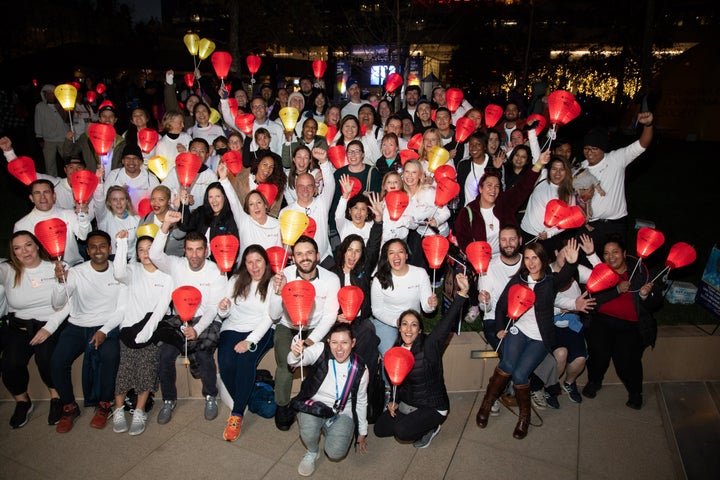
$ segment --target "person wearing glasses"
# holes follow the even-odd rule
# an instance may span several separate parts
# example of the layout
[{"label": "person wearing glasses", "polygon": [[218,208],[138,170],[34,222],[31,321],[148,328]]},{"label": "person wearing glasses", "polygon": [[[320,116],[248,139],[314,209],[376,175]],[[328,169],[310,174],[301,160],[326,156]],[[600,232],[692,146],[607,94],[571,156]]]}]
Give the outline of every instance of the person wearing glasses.
[{"label": "person wearing glasses", "polygon": [[601,128],[592,129],[584,138],[583,149],[585,160],[581,162],[581,166],[587,169],[599,182],[606,195],[601,195],[597,188],[592,198],[592,215],[589,221],[588,230],[596,245],[602,246],[610,235],[619,234],[624,240],[627,233],[627,205],[625,193],[625,170],[627,166],[644,152],[651,144],[653,137],[653,114],[649,112],[640,112],[636,121],[643,126],[642,133],[639,139],[626,147],[610,151],[609,146],[609,134],[607,129]]}]

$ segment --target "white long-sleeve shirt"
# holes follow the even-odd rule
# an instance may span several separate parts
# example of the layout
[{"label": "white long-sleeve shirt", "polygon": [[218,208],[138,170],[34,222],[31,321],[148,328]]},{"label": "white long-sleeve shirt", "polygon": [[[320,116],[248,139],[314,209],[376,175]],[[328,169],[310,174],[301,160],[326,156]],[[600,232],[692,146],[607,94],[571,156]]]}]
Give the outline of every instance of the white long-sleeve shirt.
[{"label": "white long-sleeve shirt", "polygon": [[[110,235],[111,239],[115,239],[118,232],[125,230],[129,233],[126,240],[129,246],[125,251],[132,260],[136,257],[135,245],[137,240],[136,233],[140,218],[136,215],[127,215],[123,218],[117,216],[107,209],[103,195],[96,192],[94,199],[96,216],[98,228]],[[112,244],[112,253],[117,254],[116,245]]]},{"label": "white long-sleeve shirt", "polygon": [[[336,391],[342,393],[349,376],[350,361],[346,359],[345,363],[338,363],[333,359],[328,359],[328,372],[317,392],[313,395],[312,400],[319,401],[332,408],[336,401]],[[366,368],[361,378],[358,390],[356,405],[356,414],[358,418],[358,435],[367,435],[368,424],[367,417],[367,391],[369,380],[369,375]],[[287,361],[289,366],[299,366],[301,362],[305,366],[314,364],[323,355],[324,343],[317,343],[305,349],[301,357],[297,357],[292,351],[288,353]],[[339,414],[352,418],[352,401],[350,396],[343,409]]]},{"label": "white long-sleeve shirt", "polygon": [[[320,343],[337,319],[339,305],[337,294],[340,288],[339,278],[333,273],[317,265],[317,276],[311,282],[315,289],[315,299],[314,306],[307,323],[307,329],[315,329],[309,337],[314,343]],[[271,288],[270,297],[270,316],[274,319],[280,319],[279,323],[291,329],[295,328],[284,306],[281,295],[276,294],[275,289]],[[288,282],[301,279],[295,266],[288,266],[282,271]]]},{"label": "white long-sleeve shirt", "polygon": [[340,197],[335,213],[335,219],[337,231],[341,241],[351,234],[355,234],[360,235],[363,239],[363,241],[366,245],[370,235],[370,231],[373,225],[373,221],[366,221],[363,227],[359,228],[350,220],[345,217],[345,212],[347,208],[348,199],[344,197]]},{"label": "white long-sleeve shirt", "polygon": [[16,222],[13,231],[25,230],[34,234],[35,227],[39,222],[53,218],[58,218],[64,221],[67,225],[67,229],[65,251],[63,258],[65,262],[72,266],[83,262],[83,258],[81,257],[75,237],[81,240],[85,240],[91,229],[91,215],[78,215],[73,211],[54,207],[47,211],[40,211],[35,208],[27,215]]},{"label": "white long-sleeve shirt", "polygon": [[408,264],[409,270],[405,275],[399,276],[392,274],[393,288],[383,289],[378,279],[373,279],[371,290],[371,301],[373,316],[380,321],[392,327],[397,327],[397,320],[402,312],[409,309],[422,310],[428,313],[433,310],[427,301],[433,293],[427,273],[424,269]]},{"label": "white long-sleeve shirt", "polygon": [[69,304],[56,311],[51,304],[52,291],[57,283],[55,276],[55,267],[52,262],[41,261],[40,266],[33,268],[23,268],[20,284],[15,288],[15,271],[8,262],[0,263],[0,286],[4,287],[4,296],[7,300],[9,312],[14,313],[17,318],[28,320],[32,319],[43,322],[60,322],[69,314]]},{"label": "white long-sleeve shirt", "polygon": [[164,157],[167,161],[168,171],[175,167],[175,159],[179,153],[177,147],[178,145],[182,145],[186,151],[189,151],[189,144],[192,138],[189,134],[183,132],[179,134],[178,139],[172,139],[166,134],[161,137],[155,147],[155,155]]},{"label": "white long-sleeve shirt", "polygon": [[229,310],[219,310],[218,314],[223,320],[221,331],[251,332],[245,340],[257,344],[272,326],[273,322],[270,313],[270,297],[273,286],[269,285],[265,300],[262,300],[257,290],[259,283],[252,280],[247,298],[233,298],[234,291],[238,277],[234,276],[227,284],[224,296],[230,299],[231,303]]},{"label": "white long-sleeve shirt", "polygon": [[126,309],[120,328],[129,327],[141,321],[149,311],[152,315],[136,339],[140,344],[148,340],[168,310],[173,289],[173,282],[170,276],[158,269],[153,272],[148,271],[138,261],[128,264],[127,259],[128,239],[122,238],[116,240],[116,256],[113,263],[115,279],[127,286],[125,303]]},{"label": "white long-sleeve shirt", "polygon": [[103,193],[105,196],[110,187],[115,186],[123,186],[127,187],[133,205],[136,211],[139,203],[142,199],[150,198],[152,190],[160,184],[156,176],[149,171],[146,167],[142,167],[140,172],[137,177],[133,178],[126,174],[124,167],[113,170],[105,177]]},{"label": "white long-sleeve shirt", "polygon": [[[191,211],[196,209],[203,204],[204,200],[205,192],[211,183],[218,181],[216,174],[209,168],[198,173],[190,189],[190,193],[193,197],[195,203],[190,207]],[[180,182],[175,168],[173,168],[161,185],[167,186],[171,191],[173,195],[178,195],[180,188]]]},{"label": "white long-sleeve shirt", "polygon": [[487,303],[480,302],[479,307],[485,312],[483,320],[495,320],[496,305],[499,298],[505,288],[511,277],[517,273],[522,264],[522,254],[519,259],[515,264],[507,264],[503,262],[500,256],[493,257],[489,264],[487,274],[478,279],[478,287],[480,291],[484,290],[488,292],[491,300]]},{"label": "white long-sleeve shirt", "polygon": [[[70,323],[80,327],[94,327],[101,326],[100,330],[107,335],[110,331],[119,326],[124,316],[125,306],[122,301],[125,297],[125,286],[114,278],[114,270],[111,263],[105,271],[96,271],[89,261],[68,269],[66,283],[56,283],[52,293],[52,304],[55,309],[62,308],[67,302],[67,297],[70,296]],[[46,328],[49,332],[54,332],[61,323],[57,322],[48,322]]]},{"label": "white long-sleeve shirt", "polygon": [[178,287],[187,285],[196,287],[202,293],[202,300],[196,311],[195,317],[201,317],[198,323],[193,327],[198,336],[216,319],[218,306],[224,293],[228,278],[222,273],[214,262],[207,260],[199,271],[193,271],[190,267],[186,258],[167,255],[164,250],[168,235],[159,230],[149,252],[150,259],[161,271],[171,276],[173,280],[173,290]]},{"label": "white long-sleeve shirt", "polygon": [[239,254],[241,258],[245,249],[250,245],[257,244],[266,249],[273,246],[282,246],[279,220],[268,215],[264,224],[260,224],[244,211],[234,190],[228,179],[222,179],[220,182],[226,194],[227,200],[238,228],[240,245]]},{"label": "white long-sleeve shirt", "polygon": [[625,194],[625,169],[629,164],[645,151],[638,140],[623,148],[606,153],[603,159],[596,165],[590,166],[586,159],[581,164],[600,181],[600,186],[606,192],[603,197],[596,188],[592,200],[592,207],[593,215],[591,221],[600,219],[609,220],[619,219],[627,216],[627,204]]},{"label": "white long-sleeve shirt", "polygon": [[[412,218],[415,223],[420,222],[432,217],[436,220],[440,235],[447,237],[449,233],[449,227],[447,222],[450,217],[450,212],[447,206],[439,208],[435,206],[435,188],[430,186],[425,186],[413,195],[410,196],[409,203],[404,213]],[[417,232],[422,236],[429,236],[437,234],[429,227],[423,225],[417,227]]]}]

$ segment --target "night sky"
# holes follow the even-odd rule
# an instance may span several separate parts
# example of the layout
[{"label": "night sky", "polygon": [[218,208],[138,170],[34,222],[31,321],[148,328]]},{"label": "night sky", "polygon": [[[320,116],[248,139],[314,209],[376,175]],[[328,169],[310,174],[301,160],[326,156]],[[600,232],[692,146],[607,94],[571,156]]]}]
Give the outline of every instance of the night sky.
[{"label": "night sky", "polygon": [[154,17],[159,20],[161,19],[161,0],[120,0],[119,3],[129,5],[133,13],[134,22],[147,21],[152,17]]}]

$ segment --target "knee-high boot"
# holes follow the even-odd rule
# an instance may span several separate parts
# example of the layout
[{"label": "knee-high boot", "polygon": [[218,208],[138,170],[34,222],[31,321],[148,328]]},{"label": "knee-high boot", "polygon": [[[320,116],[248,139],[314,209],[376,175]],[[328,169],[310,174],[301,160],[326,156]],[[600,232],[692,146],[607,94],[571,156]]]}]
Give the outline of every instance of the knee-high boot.
[{"label": "knee-high boot", "polygon": [[485,428],[487,425],[491,409],[494,402],[498,399],[499,395],[503,392],[510,380],[510,375],[496,367],[492,377],[490,378],[485,395],[476,416],[476,424],[481,428]]},{"label": "knee-high boot", "polygon": [[513,437],[517,439],[522,439],[526,437],[531,419],[531,409],[530,390],[529,383],[525,385],[514,385],[515,394],[519,408],[519,418],[513,433]]}]

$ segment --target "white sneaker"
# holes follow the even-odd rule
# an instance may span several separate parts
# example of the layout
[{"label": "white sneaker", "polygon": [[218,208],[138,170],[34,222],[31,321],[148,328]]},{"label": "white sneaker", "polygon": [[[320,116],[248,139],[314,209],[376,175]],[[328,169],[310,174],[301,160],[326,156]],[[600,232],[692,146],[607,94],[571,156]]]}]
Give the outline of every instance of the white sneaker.
[{"label": "white sneaker", "polygon": [[536,409],[541,410],[545,410],[547,407],[547,403],[544,392],[541,388],[541,390],[531,392],[531,396],[532,402]]},{"label": "white sneaker", "polygon": [[313,475],[315,468],[315,461],[319,453],[314,453],[308,451],[303,458],[298,467],[298,471],[299,475],[307,477]]},{"label": "white sneaker", "polygon": [[492,404],[490,415],[493,416],[499,416],[500,412],[500,402],[501,401],[497,400]]},{"label": "white sneaker", "polygon": [[113,410],[113,431],[116,433],[123,433],[128,431],[128,426],[127,421],[125,416],[124,407],[120,407]]},{"label": "white sneaker", "polygon": [[147,418],[147,414],[143,411],[139,409],[135,409],[133,412],[133,416],[132,421],[129,432],[129,435],[134,436],[140,435],[145,431]]}]

